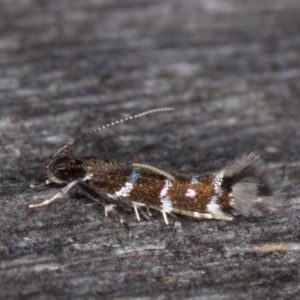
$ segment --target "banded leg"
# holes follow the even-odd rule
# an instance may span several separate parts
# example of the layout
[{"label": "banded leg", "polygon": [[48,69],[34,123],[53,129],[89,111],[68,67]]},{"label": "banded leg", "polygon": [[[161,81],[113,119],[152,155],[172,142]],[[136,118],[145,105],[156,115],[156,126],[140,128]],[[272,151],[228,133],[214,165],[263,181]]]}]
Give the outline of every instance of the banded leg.
[{"label": "banded leg", "polygon": [[148,211],[146,207],[146,210],[145,210],[141,208],[140,211],[145,219],[148,220],[152,219],[151,218],[151,213],[150,215]]},{"label": "banded leg", "polygon": [[[88,198],[97,202],[102,205],[105,209],[106,217],[108,212],[112,212],[119,220],[121,224],[125,227],[128,232],[129,237],[132,237],[132,232],[129,226],[125,220],[118,213],[114,208],[116,205],[111,202],[117,202],[115,199],[111,199],[104,194],[98,193],[83,182],[78,180],[76,180],[71,182],[66,186],[59,192],[49,199],[47,199],[40,203],[34,204],[30,204],[29,207],[32,208],[40,207],[49,205],[49,204],[54,202],[59,199],[62,198],[75,186],[80,189],[82,193],[86,195]],[[125,205],[119,202],[119,206],[123,206]],[[125,209],[129,207],[126,205]]]},{"label": "banded leg", "polygon": [[140,218],[138,210],[138,206],[133,204],[132,206],[133,206],[136,216],[137,220],[140,221]]},{"label": "banded leg", "polygon": [[[82,193],[86,195],[88,198],[97,202],[103,206],[105,210],[105,217],[107,217],[109,212],[110,212],[118,218],[120,222],[126,229],[128,233],[129,237],[132,237],[132,231],[129,226],[127,222],[125,220],[114,208],[118,206],[123,208],[124,209],[128,209],[128,206],[125,206],[125,204],[119,202],[118,203],[116,199],[113,199],[104,194],[97,190],[97,192],[85,183],[83,182],[78,182],[78,187]],[[111,203],[114,202],[118,204]]]},{"label": "banded leg", "polygon": [[32,208],[40,207],[49,205],[50,203],[54,202],[59,199],[65,196],[74,186],[78,184],[79,181],[77,180],[71,182],[60,191],[62,192],[59,192],[49,199],[47,199],[40,203],[36,204],[30,204],[29,207]]},{"label": "banded leg", "polygon": [[109,212],[110,212],[118,218],[120,222],[126,229],[128,233],[129,238],[133,237],[132,236],[132,231],[130,227],[123,217],[115,210],[115,206],[114,204],[110,204],[105,206],[105,216],[107,217]]},{"label": "banded leg", "polygon": [[38,184],[31,184],[30,187],[33,188],[38,188],[49,185],[54,182],[52,182],[52,181],[48,179],[48,180],[45,181],[45,182]]},{"label": "banded leg", "polygon": [[169,225],[168,219],[165,211],[162,210],[161,212],[162,214],[166,225]]},{"label": "banded leg", "polygon": [[[178,218],[177,217],[175,213],[177,212],[173,210],[175,209],[164,208],[150,207],[150,208],[159,212],[162,214],[166,225],[169,225],[169,223],[167,214],[172,217],[174,218]],[[147,208],[147,213],[149,210],[149,208]]]},{"label": "banded leg", "polygon": [[172,212],[163,208],[153,207],[149,207],[152,209],[158,211],[162,214],[166,225],[169,225],[167,214],[167,213],[169,214]]},{"label": "banded leg", "polygon": [[131,204],[134,209],[136,216],[137,220],[140,221],[140,217],[139,212],[142,214],[145,219],[150,220],[151,216],[151,214],[149,214],[149,208],[143,204],[138,202],[132,201],[132,203]]}]

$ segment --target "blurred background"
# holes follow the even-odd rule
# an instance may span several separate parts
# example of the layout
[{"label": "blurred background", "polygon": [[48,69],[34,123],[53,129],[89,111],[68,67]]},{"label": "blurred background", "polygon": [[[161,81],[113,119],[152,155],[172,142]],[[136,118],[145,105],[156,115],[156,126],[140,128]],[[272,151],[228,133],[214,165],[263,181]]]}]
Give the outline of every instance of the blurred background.
[{"label": "blurred background", "polygon": [[[300,53],[300,2],[296,0],[187,0],[183,1],[115,0],[66,0],[62,1],[0,0],[0,220],[1,224],[0,247],[0,298],[98,298],[124,299],[177,298],[210,299],[291,298],[299,294],[299,245],[300,119]],[[111,160],[147,163],[166,170],[199,173],[217,170],[244,153],[257,152],[266,162],[266,169],[270,182],[284,191],[278,212],[268,218],[237,221],[197,221],[187,218],[173,219],[171,226],[165,226],[160,217],[138,223],[132,213],[125,216],[135,233],[130,241],[123,228],[113,217],[105,219],[103,209],[76,192],[48,207],[29,210],[27,205],[55,195],[59,188],[31,190],[28,184],[45,180],[43,166],[50,154],[62,145],[70,143],[84,133],[111,121],[150,109],[174,106],[174,111],[150,116],[101,132],[78,145],[74,152],[78,155],[91,155]]]}]

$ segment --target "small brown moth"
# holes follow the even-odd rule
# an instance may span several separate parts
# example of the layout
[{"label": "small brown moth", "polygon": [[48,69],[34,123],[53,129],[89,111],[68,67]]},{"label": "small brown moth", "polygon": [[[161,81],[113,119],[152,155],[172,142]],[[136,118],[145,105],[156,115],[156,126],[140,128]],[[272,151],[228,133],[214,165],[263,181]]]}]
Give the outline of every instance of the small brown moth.
[{"label": "small brown moth", "polygon": [[173,110],[170,108],[162,108],[148,111],[104,125],[82,136],[70,145],[66,145],[54,152],[46,162],[45,168],[48,178],[45,183],[33,187],[37,187],[54,183],[66,185],[62,190],[51,198],[37,204],[30,204],[30,208],[45,206],[65,196],[72,188],[76,187],[86,196],[102,205],[105,210],[105,217],[109,212],[115,215],[126,228],[131,236],[131,230],[122,216],[117,212],[116,208],[127,209],[134,209],[137,219],[140,220],[140,213],[145,219],[150,219],[152,210],[156,210],[162,213],[165,223],[168,224],[167,215],[177,214],[184,215],[200,219],[216,219],[231,220],[237,215],[250,216],[261,216],[264,212],[274,210],[275,194],[264,178],[262,169],[263,163],[259,156],[253,153],[243,156],[217,172],[209,174],[185,174],[174,172],[168,172],[146,164],[108,161],[93,157],[69,157],[69,152],[76,144],[94,133],[122,122],[142,117],[148,114]]}]

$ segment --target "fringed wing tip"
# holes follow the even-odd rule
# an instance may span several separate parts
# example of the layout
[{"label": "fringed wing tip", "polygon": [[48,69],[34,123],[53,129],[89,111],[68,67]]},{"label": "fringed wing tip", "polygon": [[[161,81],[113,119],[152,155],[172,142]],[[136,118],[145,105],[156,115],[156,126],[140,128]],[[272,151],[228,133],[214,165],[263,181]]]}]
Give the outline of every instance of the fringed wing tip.
[{"label": "fringed wing tip", "polygon": [[245,155],[235,161],[226,167],[223,171],[223,176],[222,185],[230,190],[232,199],[230,204],[233,209],[232,212],[233,215],[256,216],[262,216],[267,213],[274,212],[278,207],[280,192],[271,187],[266,178],[264,172],[264,163],[256,153],[250,153],[249,155]]}]

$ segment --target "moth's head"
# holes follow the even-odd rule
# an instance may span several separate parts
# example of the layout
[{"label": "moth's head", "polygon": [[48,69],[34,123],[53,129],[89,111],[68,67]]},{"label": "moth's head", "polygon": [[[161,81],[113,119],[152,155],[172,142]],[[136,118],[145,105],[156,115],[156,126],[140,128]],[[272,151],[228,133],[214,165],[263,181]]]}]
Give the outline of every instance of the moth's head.
[{"label": "moth's head", "polygon": [[69,145],[65,145],[54,152],[52,154],[48,159],[46,163],[44,168],[50,181],[58,183],[64,183],[70,181],[69,179],[68,172],[62,172],[62,168],[66,167],[70,159],[67,155],[67,153],[69,149]]},{"label": "moth's head", "polygon": [[79,159],[73,159],[69,158],[68,153],[75,145],[88,137],[93,134],[99,131],[116,125],[121,123],[142,117],[149,114],[160,112],[174,110],[171,108],[161,108],[147,111],[139,114],[120,119],[97,128],[87,133],[76,140],[70,145],[66,145],[62,147],[57,150],[50,156],[45,165],[45,170],[47,174],[49,180],[56,183],[65,183],[70,182],[77,179],[83,178],[85,171]]},{"label": "moth's head", "polygon": [[48,159],[45,165],[45,169],[49,163],[53,160],[59,157],[64,157],[62,156],[66,157],[70,147],[70,145],[64,145],[64,146],[53,152]]}]

